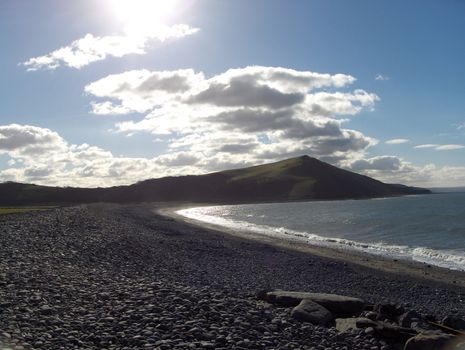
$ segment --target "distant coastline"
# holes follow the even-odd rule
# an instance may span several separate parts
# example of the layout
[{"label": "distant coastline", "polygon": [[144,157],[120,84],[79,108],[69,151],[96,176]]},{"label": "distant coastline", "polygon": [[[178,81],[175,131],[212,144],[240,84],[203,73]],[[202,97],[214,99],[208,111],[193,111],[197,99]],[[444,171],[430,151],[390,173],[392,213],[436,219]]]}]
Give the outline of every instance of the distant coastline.
[{"label": "distant coastline", "polygon": [[434,193],[432,194],[439,193],[465,193],[465,187],[434,187],[429,189]]}]

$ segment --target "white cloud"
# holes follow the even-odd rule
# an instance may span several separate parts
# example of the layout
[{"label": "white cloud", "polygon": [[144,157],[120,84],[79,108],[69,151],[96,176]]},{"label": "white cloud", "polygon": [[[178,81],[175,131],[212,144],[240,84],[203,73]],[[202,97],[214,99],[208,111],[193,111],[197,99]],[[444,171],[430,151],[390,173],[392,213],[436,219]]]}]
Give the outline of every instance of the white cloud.
[{"label": "white cloud", "polygon": [[208,104],[220,107],[260,107],[273,109],[277,109],[289,107],[302,103],[306,95],[298,92],[287,92],[270,86],[265,84],[261,84],[254,80],[236,79],[232,79],[224,84],[220,84],[214,83],[210,84],[208,88],[192,96],[188,101],[189,103],[200,104]]},{"label": "white cloud", "polygon": [[375,103],[380,100],[376,94],[366,92],[366,91],[358,89],[350,93],[334,92],[335,93],[319,92],[312,94],[308,94],[306,97],[306,103],[311,106],[315,106],[321,110],[322,114],[329,115],[355,115],[361,112],[365,108],[373,112]]},{"label": "white cloud", "polygon": [[442,151],[456,150],[463,149],[465,148],[465,145],[455,144],[421,144],[423,145],[418,145],[413,148],[420,149],[432,149]]},{"label": "white cloud", "polygon": [[465,130],[465,123],[463,123],[457,126],[457,130]]},{"label": "white cloud", "polygon": [[378,156],[368,159],[362,159],[352,162],[349,166],[352,170],[357,171],[375,170],[376,171],[397,171],[406,164],[399,158],[394,156]]},{"label": "white cloud", "polygon": [[121,115],[135,112],[137,111],[133,109],[122,105],[116,105],[110,101],[106,101],[100,103],[96,102],[92,102],[91,105],[93,114],[100,115]]},{"label": "white cloud", "polygon": [[439,146],[438,144],[420,144],[422,145],[417,145],[413,147],[416,149],[422,149],[431,148],[435,148]]},{"label": "white cloud", "polygon": [[178,152],[151,158],[135,158],[114,156],[110,151],[86,144],[75,145],[70,144],[55,132],[45,128],[26,125],[10,124],[0,126],[0,154],[11,157],[7,162],[10,168],[0,170],[0,181],[10,181],[29,182],[47,185],[76,186],[102,186],[130,184],[140,180],[168,175],[177,175],[181,173],[199,173],[200,169],[195,163],[202,157],[193,153]]},{"label": "white cloud", "polygon": [[439,168],[431,164],[431,168],[430,172],[431,174],[431,178],[429,181],[430,187],[441,187],[448,186],[452,187],[456,186],[457,187],[465,185],[465,166],[446,166]]},{"label": "white cloud", "polygon": [[445,151],[449,150],[453,150],[464,149],[465,147],[464,145],[454,144],[447,144],[445,145],[441,145],[435,148],[437,150]]},{"label": "white cloud", "polygon": [[[171,149],[178,151],[193,151],[208,155],[216,167],[220,164],[231,164],[235,159],[239,164],[270,161],[289,156],[307,153],[315,156],[343,158],[351,153],[362,153],[377,141],[354,130],[343,128],[344,119],[335,119],[336,115],[355,115],[364,109],[372,110],[379,96],[360,89],[351,92],[329,91],[317,91],[323,88],[331,89],[344,87],[353,83],[355,78],[342,74],[331,75],[276,67],[254,66],[229,70],[208,79],[203,74],[188,70],[151,72],[146,70],[132,71],[108,76],[90,84],[85,89],[86,93],[100,99],[91,103],[95,114],[148,113],[142,120],[128,120],[116,124],[116,129],[122,133],[149,132],[156,135],[172,135]],[[247,143],[242,142],[243,137],[251,138]],[[202,166],[208,169],[209,165],[204,162]]]},{"label": "white cloud", "polygon": [[75,40],[69,45],[58,49],[48,54],[32,58],[22,63],[26,67],[28,71],[35,71],[41,69],[46,69],[53,70],[61,66],[65,66],[79,69],[93,62],[103,60],[109,56],[118,57],[122,57],[131,54],[145,54],[145,50],[154,42],[162,43],[167,40],[181,38],[195,33],[199,30],[184,24],[170,26],[160,25],[144,26],[143,30],[133,31],[126,30],[125,35],[99,36],[95,36],[91,34],[87,34],[82,38]]},{"label": "white cloud", "polygon": [[401,139],[393,139],[385,141],[386,144],[395,145],[409,143],[410,141],[409,139],[405,139],[399,138]]},{"label": "white cloud", "polygon": [[378,74],[375,76],[375,80],[380,81],[385,81],[390,80],[390,77],[386,76],[387,75]]},{"label": "white cloud", "polygon": [[421,186],[429,188],[435,187],[454,186],[463,186],[465,183],[465,167],[461,166],[454,167],[450,166],[437,167],[433,164],[427,164],[423,166],[416,166],[408,162],[401,158],[394,156],[381,156],[365,159],[362,158],[349,161],[343,161],[341,165],[348,169],[377,179],[387,183],[400,183],[415,186]]},{"label": "white cloud", "polygon": [[210,85],[222,84],[226,84],[237,79],[245,82],[246,81],[262,85],[264,84],[272,88],[279,89],[288,92],[294,92],[298,91],[305,92],[316,89],[328,87],[333,87],[340,88],[354,83],[356,79],[350,75],[342,74],[324,74],[307,71],[299,71],[287,68],[279,67],[249,66],[244,68],[240,68],[230,69],[223,73],[213,77],[209,81]]},{"label": "white cloud", "polygon": [[66,147],[66,143],[57,133],[50,130],[28,125],[8,124],[10,125],[0,125],[0,154],[9,154],[24,158],[33,158],[42,153],[47,152],[62,152]]},{"label": "white cloud", "polygon": [[108,76],[90,84],[85,87],[85,92],[90,95],[101,98],[109,98],[113,101],[97,102],[92,102],[92,110],[94,114],[106,115],[117,114],[124,114],[136,112],[143,113],[162,105],[180,100],[196,89],[201,88],[204,84],[205,79],[202,73],[196,73],[191,69],[184,70],[151,72],[147,70],[136,70]]},{"label": "white cloud", "polygon": [[[123,108],[136,112],[144,112],[171,101],[188,105],[192,108],[202,105],[213,107],[227,108],[242,107],[278,109],[304,103],[312,104],[323,113],[355,114],[363,107],[372,107],[379,98],[373,94],[369,94],[362,90],[356,90],[352,93],[326,93],[322,92],[316,96],[308,94],[308,91],[326,87],[342,87],[353,83],[356,79],[348,75],[340,74],[333,75],[302,71],[297,71],[279,67],[269,67],[253,66],[240,69],[232,69],[209,79],[205,79],[203,72],[197,73],[190,69],[173,71],[150,72],[146,70],[132,71],[108,76],[86,86],[85,91],[90,94],[100,98],[106,98],[119,101],[121,105],[113,105],[115,110]],[[109,109],[108,114],[117,114]]]},{"label": "white cloud", "polygon": [[157,161],[161,164],[167,166],[191,166],[195,165],[203,158],[202,154],[196,154],[193,152],[175,152],[173,153],[165,154],[157,158]]}]

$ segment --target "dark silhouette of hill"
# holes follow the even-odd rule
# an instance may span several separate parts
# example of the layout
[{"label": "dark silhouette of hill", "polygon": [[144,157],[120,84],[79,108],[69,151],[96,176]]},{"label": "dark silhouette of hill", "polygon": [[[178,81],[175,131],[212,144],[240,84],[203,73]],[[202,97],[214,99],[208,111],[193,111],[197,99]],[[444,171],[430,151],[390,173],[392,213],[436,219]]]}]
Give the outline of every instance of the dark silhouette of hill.
[{"label": "dark silhouette of hill", "polygon": [[430,194],[430,190],[402,185],[386,184],[372,178],[344,170],[307,156],[303,156],[268,164],[195,176],[167,177],[143,181],[132,185],[103,188],[87,188],[53,187],[14,183],[9,182],[0,184],[0,205],[65,204],[100,202],[113,202],[120,203],[157,201],[161,202],[170,201],[224,203],[235,203],[308,200],[315,199],[356,199],[414,194]]}]

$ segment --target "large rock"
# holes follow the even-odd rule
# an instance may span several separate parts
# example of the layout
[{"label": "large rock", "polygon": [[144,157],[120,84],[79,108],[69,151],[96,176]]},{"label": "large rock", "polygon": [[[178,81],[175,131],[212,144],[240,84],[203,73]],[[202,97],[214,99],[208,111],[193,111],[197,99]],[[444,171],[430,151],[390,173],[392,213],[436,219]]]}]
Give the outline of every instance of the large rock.
[{"label": "large rock", "polygon": [[364,310],[365,302],[361,299],[333,294],[299,292],[283,291],[273,291],[267,293],[266,299],[268,302],[287,307],[293,307],[298,305],[302,300],[307,299],[312,301],[322,306],[328,310],[334,315],[339,316],[347,316],[358,315]]},{"label": "large rock", "polygon": [[333,319],[333,315],[327,309],[320,305],[308,299],[305,299],[300,302],[301,303],[292,309],[291,315],[296,319],[314,324],[315,325],[325,325],[329,323]]},{"label": "large rock", "polygon": [[335,321],[335,325],[336,329],[340,332],[346,332],[350,330],[353,330],[363,328],[374,327],[372,326],[377,324],[368,318],[361,317],[359,318],[337,318]]},{"label": "large rock", "polygon": [[423,333],[411,338],[407,341],[405,345],[404,350],[441,350],[446,348],[446,347],[455,337],[449,334],[439,333],[429,333],[427,334]]}]

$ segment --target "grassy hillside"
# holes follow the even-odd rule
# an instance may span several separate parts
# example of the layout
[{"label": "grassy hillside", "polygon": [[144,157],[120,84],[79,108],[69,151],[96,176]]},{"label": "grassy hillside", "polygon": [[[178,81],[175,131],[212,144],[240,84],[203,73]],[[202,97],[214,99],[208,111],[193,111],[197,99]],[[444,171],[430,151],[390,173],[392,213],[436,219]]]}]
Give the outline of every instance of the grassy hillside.
[{"label": "grassy hillside", "polygon": [[231,203],[237,202],[284,201],[318,199],[355,199],[410,194],[431,193],[427,190],[398,185],[385,184],[377,180],[341,169],[307,156],[303,156],[268,164],[196,176],[167,177],[140,182],[133,185],[92,189],[51,187],[11,183],[0,184],[0,205],[71,203],[83,203],[103,201],[108,202],[179,201],[200,202]]},{"label": "grassy hillside", "polygon": [[14,208],[10,207],[0,207],[0,215],[4,214],[8,214],[21,213],[31,211],[39,211],[48,210],[54,208],[53,206],[39,206],[35,207],[18,207]]},{"label": "grassy hillside", "polygon": [[37,185],[16,183],[12,182],[8,182],[4,183],[0,183],[0,206],[12,206],[35,205],[45,205],[83,203],[94,202],[103,197],[103,192],[106,190],[98,189],[87,189],[79,188],[39,186]]}]

